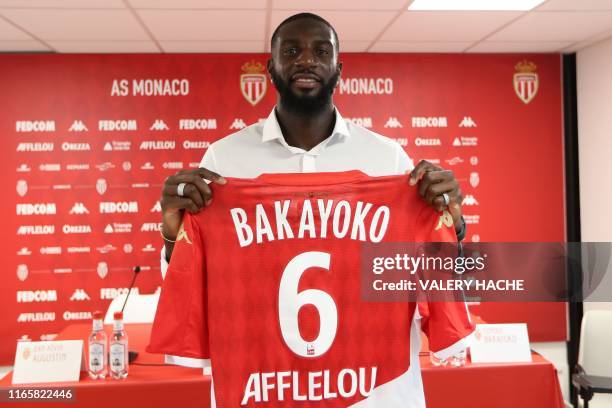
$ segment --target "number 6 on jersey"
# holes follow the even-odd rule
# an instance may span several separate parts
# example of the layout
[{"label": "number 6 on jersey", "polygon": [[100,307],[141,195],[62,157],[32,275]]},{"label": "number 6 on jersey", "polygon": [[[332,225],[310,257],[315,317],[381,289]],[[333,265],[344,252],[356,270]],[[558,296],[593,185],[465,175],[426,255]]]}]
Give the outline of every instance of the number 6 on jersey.
[{"label": "number 6 on jersey", "polygon": [[[319,267],[329,272],[330,253],[312,251],[299,254],[289,261],[282,274],[279,290],[279,320],[282,337],[290,350],[301,357],[312,358],[318,357],[325,353],[331,346],[334,340],[337,330],[338,317],[336,304],[330,295],[322,290],[314,289],[308,289],[298,293],[299,281],[306,270],[313,267]],[[318,337],[311,342],[305,341],[299,332],[298,316],[300,309],[309,303],[316,308],[319,315],[320,327]]]}]

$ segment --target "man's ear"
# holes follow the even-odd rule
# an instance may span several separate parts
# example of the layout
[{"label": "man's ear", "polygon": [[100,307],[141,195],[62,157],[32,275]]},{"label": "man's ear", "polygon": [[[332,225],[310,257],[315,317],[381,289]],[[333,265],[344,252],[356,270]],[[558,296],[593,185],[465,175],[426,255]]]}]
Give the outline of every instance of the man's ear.
[{"label": "man's ear", "polygon": [[343,65],[342,62],[339,62],[337,66],[337,69],[338,73],[341,73]]},{"label": "man's ear", "polygon": [[271,74],[273,63],[273,59],[271,58],[267,60],[266,68],[267,68],[268,75],[271,81],[272,83],[273,81],[272,74]]}]

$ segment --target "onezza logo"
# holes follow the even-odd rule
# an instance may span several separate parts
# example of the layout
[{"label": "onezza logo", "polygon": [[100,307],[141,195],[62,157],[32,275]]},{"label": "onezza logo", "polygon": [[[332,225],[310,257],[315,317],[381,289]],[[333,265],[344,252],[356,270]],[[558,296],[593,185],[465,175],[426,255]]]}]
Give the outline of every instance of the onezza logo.
[{"label": "onezza logo", "polygon": [[389,95],[393,94],[393,80],[390,78],[340,78],[338,88],[340,94],[359,95]]},{"label": "onezza logo", "polygon": [[65,151],[90,151],[91,149],[89,143],[75,143],[66,142],[62,143],[62,150]]},{"label": "onezza logo", "polygon": [[62,228],[63,233],[66,234],[76,234],[91,233],[92,231],[90,225],[64,225]]}]

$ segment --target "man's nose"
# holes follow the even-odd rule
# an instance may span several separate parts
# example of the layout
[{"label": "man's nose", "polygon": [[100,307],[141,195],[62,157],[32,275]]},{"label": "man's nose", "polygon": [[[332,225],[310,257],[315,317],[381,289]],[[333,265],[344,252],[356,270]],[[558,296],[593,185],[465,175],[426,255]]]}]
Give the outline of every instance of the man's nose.
[{"label": "man's nose", "polygon": [[309,49],[305,49],[300,53],[299,57],[295,60],[295,64],[304,68],[307,68],[312,67],[318,65],[318,62],[314,55],[314,53],[310,50]]}]

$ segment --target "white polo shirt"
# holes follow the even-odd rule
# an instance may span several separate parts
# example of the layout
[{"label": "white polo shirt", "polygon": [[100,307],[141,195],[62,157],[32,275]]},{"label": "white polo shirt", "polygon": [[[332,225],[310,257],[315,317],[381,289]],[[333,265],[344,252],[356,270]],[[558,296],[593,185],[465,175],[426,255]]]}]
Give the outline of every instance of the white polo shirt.
[{"label": "white polo shirt", "polygon": [[[330,136],[308,151],[287,145],[282,133],[273,108],[266,121],[248,126],[211,144],[204,155],[200,165],[225,177],[246,178],[253,178],[266,173],[289,173],[334,172],[359,170],[370,176],[398,175],[414,169],[413,162],[398,143],[386,137],[344,120],[336,108],[334,108],[336,119],[334,128]],[[169,264],[165,260],[165,248],[161,250],[161,273],[164,278]]]}]

